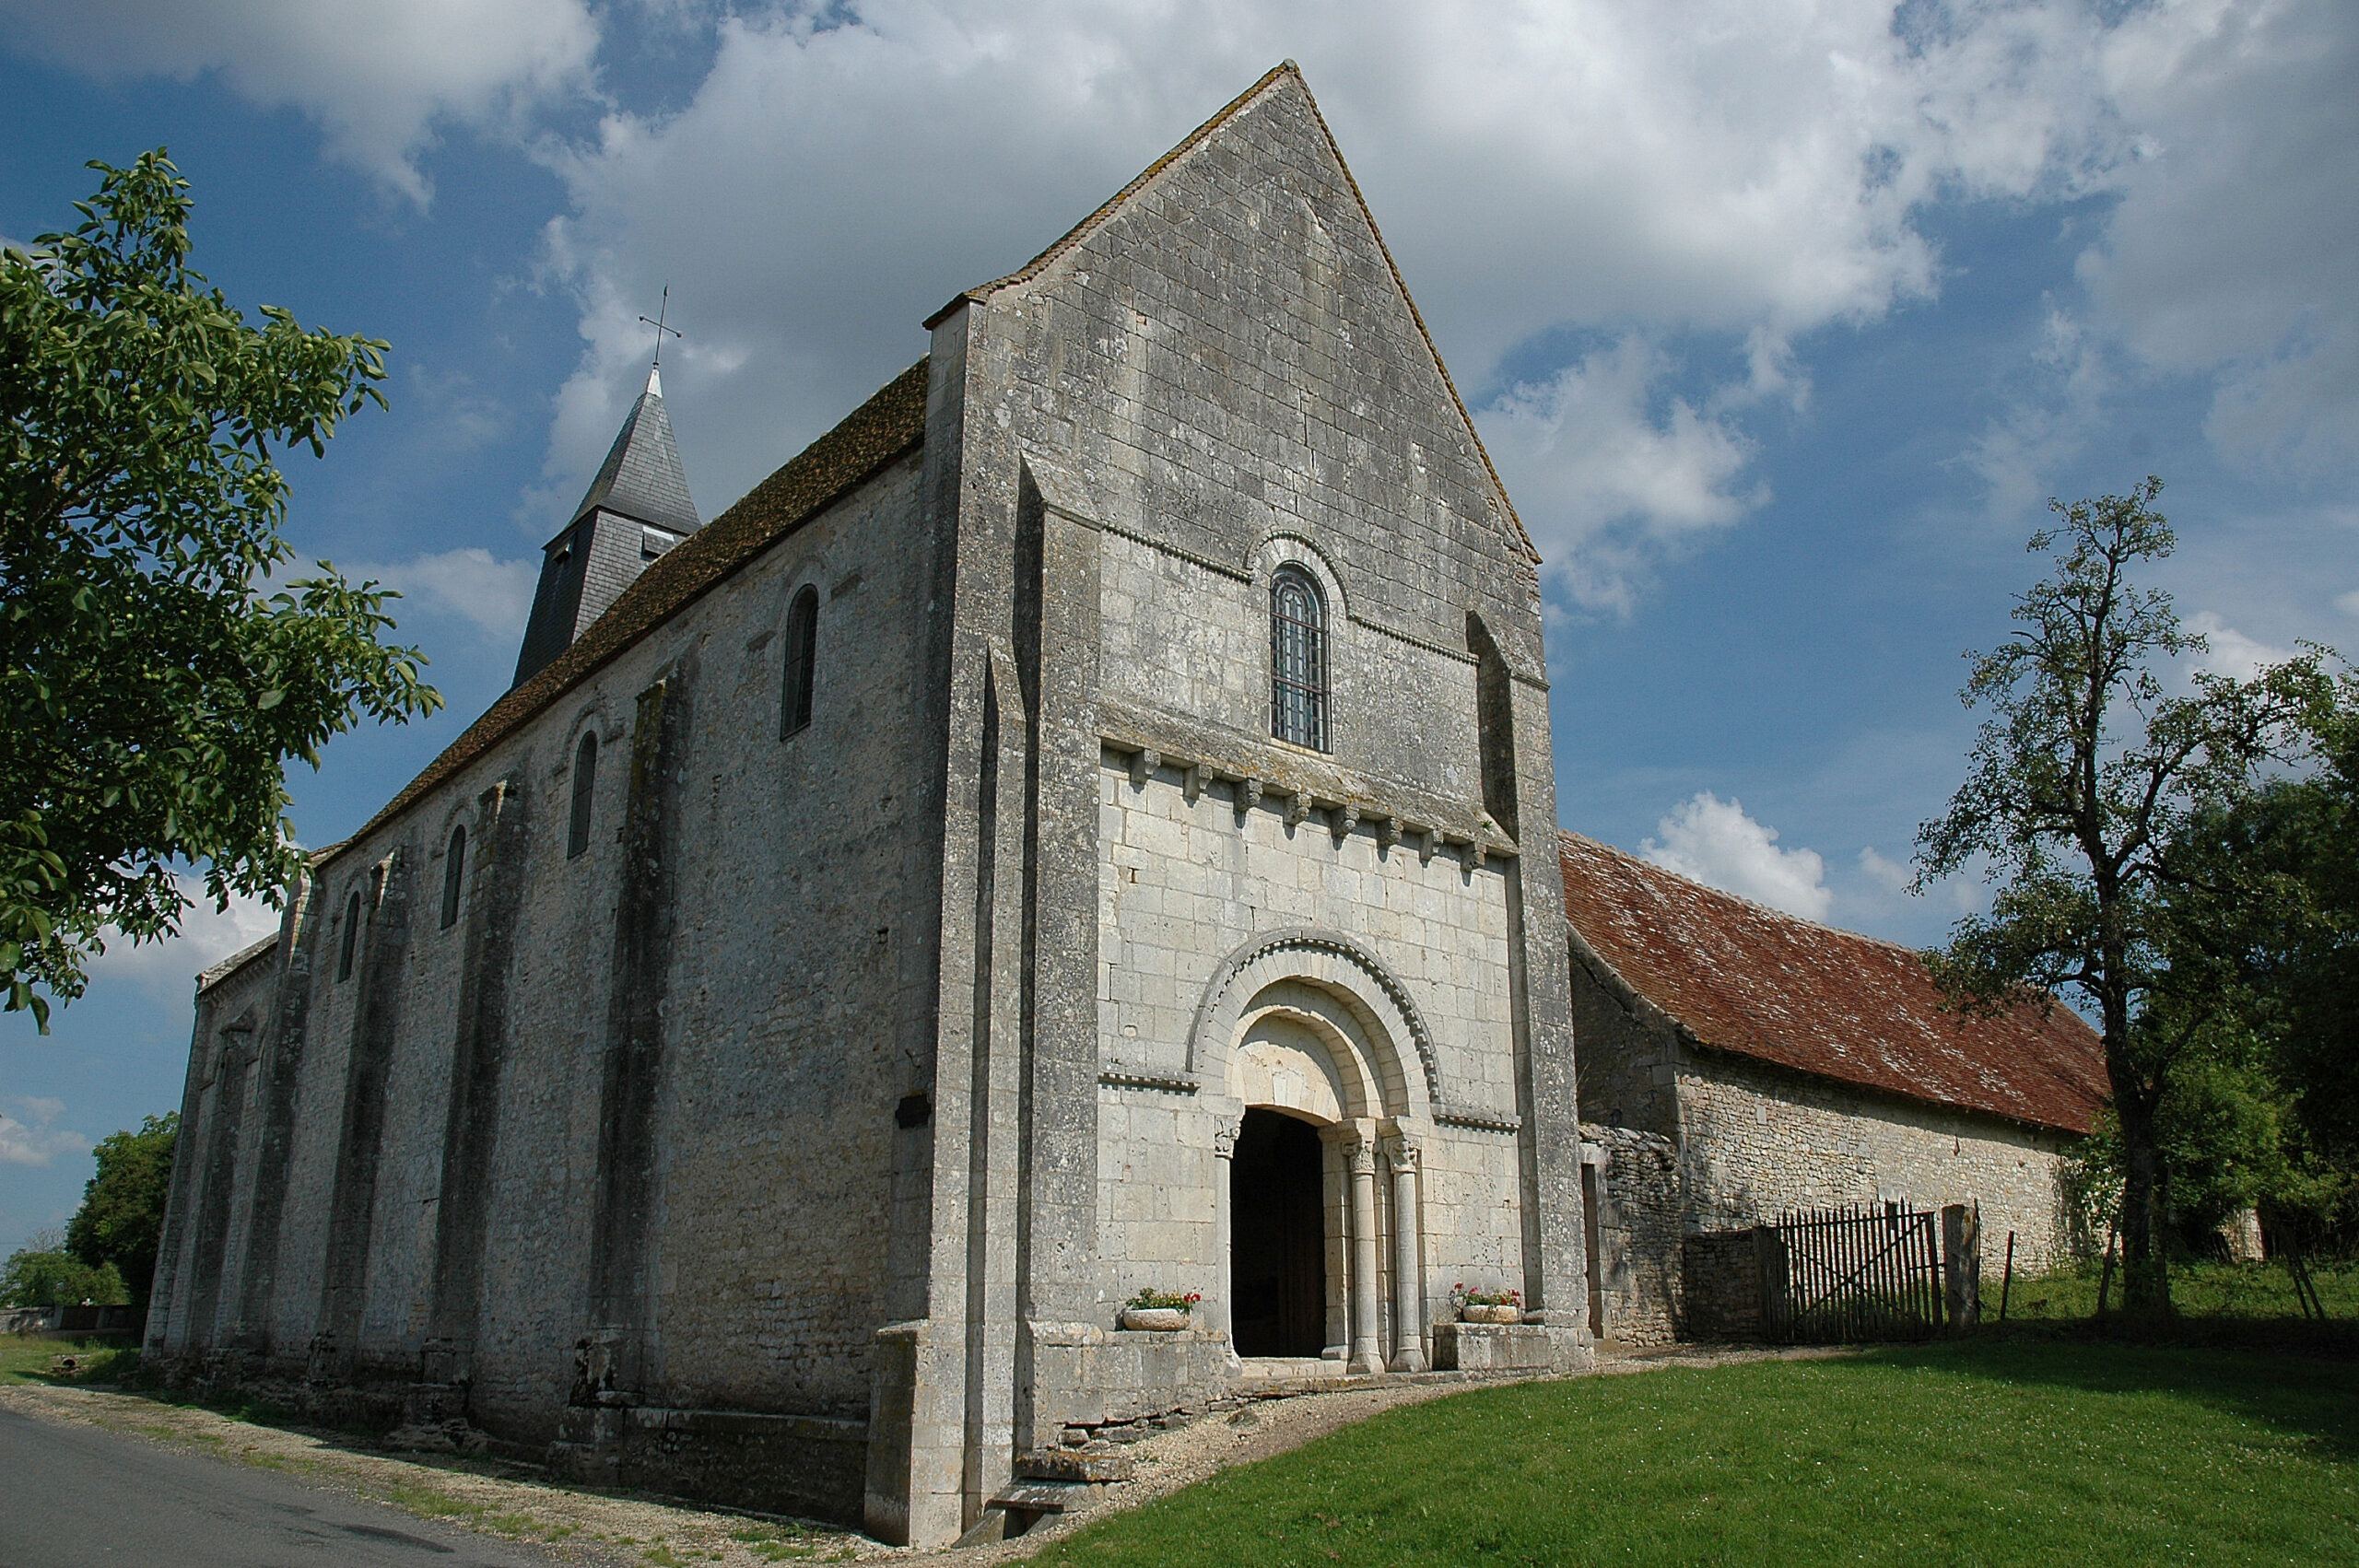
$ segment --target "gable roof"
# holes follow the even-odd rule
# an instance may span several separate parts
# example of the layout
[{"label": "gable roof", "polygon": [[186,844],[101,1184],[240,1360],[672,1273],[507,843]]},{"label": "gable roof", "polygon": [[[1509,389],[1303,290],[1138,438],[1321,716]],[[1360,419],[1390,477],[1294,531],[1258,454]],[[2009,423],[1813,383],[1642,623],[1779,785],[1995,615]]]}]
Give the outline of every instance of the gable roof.
[{"label": "gable roof", "polygon": [[1973,1017],[1947,1011],[1919,954],[1912,949],[1803,920],[1713,889],[1568,831],[1559,838],[1567,914],[1576,940],[1633,992],[1682,1025],[1702,1047],[1885,1093],[2076,1133],[2086,1132],[2108,1089],[2099,1036],[2060,1003],[2046,1011],[2028,1003],[1997,1016]]},{"label": "gable roof", "polygon": [[1139,174],[1124,187],[1015,272],[963,291],[924,322],[929,331],[963,302],[986,302],[998,291],[1027,283],[1086,240],[1168,169],[1275,88],[1288,80],[1300,90],[1402,298],[1513,531],[1512,544],[1532,565],[1542,560],[1502,482],[1356,179],[1296,62],[1283,61]]},{"label": "gable roof", "polygon": [[923,441],[929,361],[922,357],[714,520],[651,563],[583,634],[534,675],[511,689],[345,844],[314,858],[315,869],[365,838],[422,796],[460,771],[779,540]]},{"label": "gable roof", "polygon": [[651,369],[645,389],[633,404],[598,473],[567,526],[600,508],[679,533],[694,532],[701,524],[686,481],[684,469],[664,407],[658,370]]}]

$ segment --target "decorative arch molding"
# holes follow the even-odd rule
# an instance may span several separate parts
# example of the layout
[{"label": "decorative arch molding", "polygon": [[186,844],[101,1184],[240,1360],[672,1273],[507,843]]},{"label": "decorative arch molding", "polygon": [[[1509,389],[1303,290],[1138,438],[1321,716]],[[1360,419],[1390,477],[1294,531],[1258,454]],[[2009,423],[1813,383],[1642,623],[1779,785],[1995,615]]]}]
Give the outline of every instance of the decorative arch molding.
[{"label": "decorative arch molding", "polygon": [[1247,1010],[1257,994],[1274,982],[1292,978],[1336,989],[1366,1011],[1375,1038],[1403,1058],[1402,1041],[1412,1048],[1421,1072],[1412,1075],[1406,1060],[1371,1064],[1380,1071],[1388,1064],[1399,1071],[1404,1093],[1414,1102],[1422,1086],[1424,1104],[1402,1107],[1423,1114],[1441,1101],[1437,1049],[1431,1034],[1406,987],[1374,953],[1352,936],[1329,929],[1305,926],[1262,932],[1236,948],[1215,967],[1195,1012],[1188,1044],[1187,1071],[1198,1082],[1225,1082],[1227,1057]]}]

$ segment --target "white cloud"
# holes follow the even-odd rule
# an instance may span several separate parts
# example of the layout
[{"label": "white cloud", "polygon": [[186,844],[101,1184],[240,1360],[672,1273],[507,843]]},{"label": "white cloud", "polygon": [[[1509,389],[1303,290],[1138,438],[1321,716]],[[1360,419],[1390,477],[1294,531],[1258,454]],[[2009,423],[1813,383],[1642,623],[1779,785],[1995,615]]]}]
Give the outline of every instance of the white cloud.
[{"label": "white cloud", "polygon": [[88,1153],[94,1141],[83,1133],[56,1126],[65,1108],[64,1102],[55,1098],[19,1096],[7,1102],[17,1114],[0,1109],[0,1164],[47,1167],[58,1154],[76,1155]]},{"label": "white cloud", "polygon": [[2099,52],[2105,93],[2133,138],[2132,154],[2107,173],[2122,196],[2099,241],[2080,259],[2081,272],[2109,328],[2152,367],[2214,378],[2208,435],[2231,457],[2325,472],[2359,455],[2359,10],[2343,0],[2168,0],[2131,9]]},{"label": "white cloud", "polygon": [[2351,591],[2337,596],[2334,602],[2335,607],[2346,614],[2359,616],[2359,591]]},{"label": "white cloud", "polygon": [[[1421,0],[1193,6],[1028,0],[977,13],[924,0],[867,2],[724,19],[711,71],[676,114],[608,116],[595,142],[550,151],[571,206],[547,231],[547,273],[577,290],[588,350],[561,399],[549,462],[551,493],[578,492],[617,423],[647,347],[635,319],[668,280],[687,339],[667,388],[699,499],[715,510],[923,349],[916,323],[958,289],[1019,264],[1280,56],[1299,58],[1461,383],[1481,392],[1508,347],[1565,323],[1644,334],[1501,406],[1587,397],[1679,466],[1653,486],[1594,451],[1567,463],[1568,490],[1671,527],[1743,509],[1729,457],[1743,445],[1722,408],[1659,409],[1640,423],[1629,378],[1653,384],[1644,342],[1663,331],[1728,333],[1753,351],[1755,393],[1790,374],[1794,336],[1834,322],[1867,322],[1936,287],[1940,263],[1912,218],[1920,205],[1954,192],[2025,195],[2071,185],[2103,128],[2091,109],[2094,26],[2072,5],[1966,6],[1936,30],[1895,30],[1889,0],[1711,0],[1670,8],[1578,0],[1537,9]],[[1537,533],[1593,538],[1594,517],[1550,517],[1555,502],[1520,505]],[[1554,470],[1534,462],[1528,483],[1548,490]]]},{"label": "white cloud", "polygon": [[89,965],[90,985],[133,984],[177,1000],[192,993],[197,973],[275,933],[280,926],[280,914],[257,898],[235,897],[226,910],[216,908],[198,878],[182,877],[182,893],[194,901],[182,916],[179,935],[135,945],[111,929],[105,934],[106,951]]},{"label": "white cloud", "polygon": [[1825,883],[1825,860],[1815,850],[1778,848],[1777,830],[1753,820],[1734,798],[1725,802],[1704,790],[1680,805],[1657,824],[1662,840],[1644,839],[1640,850],[1645,859],[1677,873],[1811,920],[1826,919],[1833,893]]},{"label": "white cloud", "polygon": [[2209,651],[2191,657],[2196,668],[2246,681],[2253,679],[2263,668],[2287,661],[2294,656],[2291,649],[2276,648],[2250,637],[2227,625],[2218,614],[2206,610],[2188,617],[2187,628],[2204,636]]},{"label": "white cloud", "polygon": [[[347,568],[346,575],[354,579],[373,579],[401,591],[405,603],[469,621],[491,643],[513,643],[522,636],[537,579],[539,564],[531,559],[499,560],[482,547],[466,547],[421,556],[396,563]],[[404,606],[397,604],[393,610],[398,618]]]},{"label": "white cloud", "polygon": [[1912,864],[1902,861],[1893,861],[1870,846],[1861,848],[1857,859],[1862,873],[1885,893],[1895,895],[1908,894],[1915,875]]},{"label": "white cloud", "polygon": [[1691,535],[1731,523],[1767,498],[1766,486],[1738,493],[1737,481],[1755,447],[1726,417],[1701,411],[1683,398],[1660,399],[1657,389],[1672,369],[1666,357],[1634,333],[1566,368],[1544,384],[1515,386],[1478,415],[1484,436],[1549,567],[1582,603],[1628,606],[1632,577],[1654,553],[1673,549]]},{"label": "white cloud", "polygon": [[440,122],[497,124],[558,95],[585,88],[599,30],[582,0],[0,0],[0,38],[13,48],[105,79],[158,75],[184,80],[215,72],[241,97],[263,108],[294,107],[321,124],[332,154],[422,204],[431,193],[416,159]]}]

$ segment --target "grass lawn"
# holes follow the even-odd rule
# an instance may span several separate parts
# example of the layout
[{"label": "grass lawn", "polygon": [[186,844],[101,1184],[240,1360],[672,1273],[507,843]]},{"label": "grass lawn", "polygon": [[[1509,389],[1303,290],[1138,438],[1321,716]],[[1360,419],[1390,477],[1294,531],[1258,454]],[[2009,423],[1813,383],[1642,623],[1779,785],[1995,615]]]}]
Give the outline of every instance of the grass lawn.
[{"label": "grass lawn", "polygon": [[[137,1363],[138,1352],[127,1339],[90,1337],[72,1338],[0,1336],[0,1384],[113,1381]],[[67,1354],[77,1358],[76,1373],[63,1376],[50,1375],[50,1369],[57,1358]]]},{"label": "grass lawn", "polygon": [[[2299,1320],[2302,1315],[2290,1273],[2282,1262],[2239,1264],[2208,1263],[2175,1266],[2170,1272],[2170,1291],[2175,1310],[2190,1318]],[[2053,1322],[2086,1319],[2094,1314],[2101,1276],[2100,1265],[2089,1265],[2036,1277],[2016,1276],[2008,1293],[2008,1321]],[[2308,1264],[2309,1276],[2330,1319],[2347,1324],[2359,1318],[2359,1259],[2318,1259]],[[1995,1317],[2001,1303],[2001,1279],[1994,1275],[1983,1281],[1982,1305],[1986,1317]],[[2119,1309],[2123,1285],[2118,1271],[2110,1285],[2109,1305]]]},{"label": "grass lawn", "polygon": [[1399,1410],[1088,1527],[1039,1557],[1039,1564],[1951,1564],[2359,1563],[2359,1366],[2341,1362],[2112,1344],[1989,1341],[1879,1351],[1840,1361],[1754,1363],[1493,1388]]}]

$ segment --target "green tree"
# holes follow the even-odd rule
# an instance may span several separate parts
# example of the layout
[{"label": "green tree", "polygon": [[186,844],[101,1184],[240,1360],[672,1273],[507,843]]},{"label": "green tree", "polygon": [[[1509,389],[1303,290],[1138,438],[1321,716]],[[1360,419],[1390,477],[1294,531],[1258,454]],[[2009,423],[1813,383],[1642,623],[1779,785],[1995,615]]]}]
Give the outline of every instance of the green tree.
[{"label": "green tree", "polygon": [[123,1305],[132,1300],[126,1283],[111,1267],[93,1268],[65,1248],[63,1237],[53,1231],[34,1235],[29,1246],[13,1253],[0,1268],[0,1304],[18,1305],[76,1305],[87,1301],[96,1305]]},{"label": "green tree", "polygon": [[177,1141],[178,1112],[161,1117],[147,1117],[139,1129],[119,1131],[101,1141],[93,1150],[98,1169],[86,1187],[83,1202],[67,1225],[66,1247],[87,1266],[115,1270],[131,1292],[131,1300],[144,1305],[151,1293]]},{"label": "green tree", "polygon": [[2077,996],[2098,1023],[2121,1154],[2124,1305],[2135,1314],[2166,1313],[2169,1291],[2162,1239],[2166,1187],[2158,1114],[2170,1068],[2217,1018],[2225,1001],[2208,965],[2176,971],[2170,962],[2165,853],[2203,813],[2224,811],[2249,790],[2260,763],[2285,751],[2320,678],[2315,658],[2295,661],[2248,683],[2199,672],[2189,696],[2166,692],[2156,666],[2206,646],[2180,625],[2168,594],[2131,581],[2140,565],[2169,556],[2176,539],[2153,504],[2162,482],[2151,477],[2128,495],[2050,505],[2059,521],[2031,536],[2030,551],[2053,556],[2049,574],[2016,600],[2012,638],[1990,653],[1971,653],[1965,703],[1989,710],[1949,810],[1919,831],[1918,886],[1979,864],[1997,888],[1989,912],[1960,920],[1947,948],[1927,955],[1934,977],[1954,1003],[1969,1010],[2003,1009],[2029,994]]},{"label": "green tree", "polygon": [[[2256,1196],[2276,1221],[2316,1235],[2359,1228],[2359,678],[2346,670],[2333,683],[2318,682],[2304,720],[2307,765],[2195,818],[2166,857],[2171,962],[2183,971],[2206,972],[2233,1004],[2236,1037],[2251,1043],[2236,1061],[2254,1085],[2266,1085],[2281,1158]],[[2248,1108],[2242,1120],[2258,1127],[2260,1117]]]},{"label": "green tree", "polygon": [[171,933],[187,904],[175,866],[199,866],[217,903],[241,893],[275,899],[301,864],[285,813],[284,766],[366,716],[399,721],[440,706],[415,649],[384,645],[386,590],[345,582],[327,565],[273,591],[270,576],[293,557],[279,532],[288,487],[277,454],[299,445],[319,455],[342,417],[381,398],[383,343],[300,329],[286,310],[265,306],[257,328],[190,267],[189,189],[159,148],[123,170],[94,162],[103,178],[78,227],[0,253],[0,952],[7,1011],[29,1010],[45,1031],[51,997],[71,1001],[109,927],[135,942]]}]

